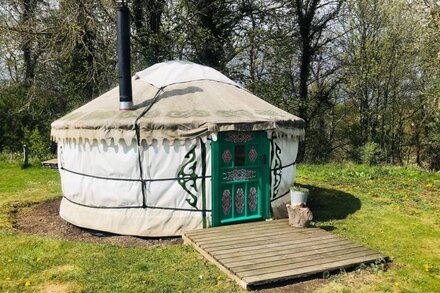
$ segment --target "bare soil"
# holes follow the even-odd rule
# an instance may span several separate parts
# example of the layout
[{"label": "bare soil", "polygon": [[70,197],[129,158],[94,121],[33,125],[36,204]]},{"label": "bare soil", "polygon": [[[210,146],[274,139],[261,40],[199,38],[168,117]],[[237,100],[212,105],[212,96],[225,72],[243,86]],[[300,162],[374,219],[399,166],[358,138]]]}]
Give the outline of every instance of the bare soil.
[{"label": "bare soil", "polygon": [[145,238],[139,237],[118,235],[97,231],[80,228],[69,223],[62,219],[59,215],[60,199],[55,199],[38,204],[29,209],[18,209],[15,215],[14,228],[20,231],[31,234],[46,236],[53,238],[74,241],[78,241],[94,243],[104,243],[125,246],[136,246],[153,247],[173,245],[182,243],[181,237],[159,238]]},{"label": "bare soil", "polygon": [[317,278],[313,279],[314,278],[306,278],[298,279],[290,281],[274,283],[266,286],[263,286],[259,288],[255,288],[257,292],[266,293],[287,293],[291,292],[300,293],[306,293],[313,292],[320,287],[329,282],[327,279]]}]

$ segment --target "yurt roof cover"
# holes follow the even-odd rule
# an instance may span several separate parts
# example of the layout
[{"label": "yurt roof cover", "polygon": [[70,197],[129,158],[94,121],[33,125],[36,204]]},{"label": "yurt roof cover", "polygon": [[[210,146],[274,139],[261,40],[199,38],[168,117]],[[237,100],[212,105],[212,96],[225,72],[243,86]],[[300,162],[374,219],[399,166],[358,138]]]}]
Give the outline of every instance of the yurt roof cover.
[{"label": "yurt roof cover", "polygon": [[208,80],[220,82],[237,86],[239,85],[222,74],[218,71],[210,67],[201,65],[186,61],[168,61],[170,62],[158,63],[142,71],[136,73],[135,77],[140,79],[158,88],[178,83],[183,83],[200,80]]},{"label": "yurt roof cover", "polygon": [[68,139],[110,139],[117,140],[122,139],[129,143],[138,136],[149,143],[155,140],[179,140],[192,139],[211,133],[234,130],[243,131],[270,130],[290,136],[304,136],[304,124],[303,120],[268,103],[252,94],[219,72],[211,68],[193,63],[180,61],[171,61],[154,65],[138,73],[132,79],[134,109],[126,112],[119,111],[119,89],[116,87],[52,123],[51,135],[55,140]]}]

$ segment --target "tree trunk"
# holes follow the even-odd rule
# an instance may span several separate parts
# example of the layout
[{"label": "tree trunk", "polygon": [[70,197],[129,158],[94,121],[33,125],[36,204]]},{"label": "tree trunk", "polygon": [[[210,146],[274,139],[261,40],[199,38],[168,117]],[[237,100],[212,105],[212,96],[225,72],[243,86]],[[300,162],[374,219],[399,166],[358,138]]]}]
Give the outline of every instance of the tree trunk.
[{"label": "tree trunk", "polygon": [[[33,52],[32,43],[32,37],[30,32],[24,32],[22,38],[22,45],[21,49],[23,53],[23,79],[26,86],[30,86],[34,80],[35,74],[35,57]],[[35,17],[35,12],[37,4],[37,0],[23,0],[22,4],[23,8],[22,18],[21,20],[22,24],[26,29],[30,31],[33,26],[33,21]]]},{"label": "tree trunk", "polygon": [[[310,76],[310,70],[313,54],[312,43],[313,39],[311,34],[312,26],[312,21],[315,15],[318,0],[313,0],[311,5],[309,8],[308,4],[301,0],[296,0],[296,15],[299,28],[301,45],[300,62],[299,109],[299,114],[305,121],[305,130],[307,130],[309,121],[308,112],[308,84]],[[300,143],[297,158],[298,162],[305,160],[305,155],[307,142],[305,140]]]},{"label": "tree trunk", "polygon": [[161,43],[159,39],[162,23],[162,15],[164,10],[165,2],[164,0],[133,0],[132,8],[133,24],[135,31],[135,40],[140,43],[137,50],[141,55],[143,60],[148,64],[145,65],[151,65],[161,61],[164,59],[164,51]]}]

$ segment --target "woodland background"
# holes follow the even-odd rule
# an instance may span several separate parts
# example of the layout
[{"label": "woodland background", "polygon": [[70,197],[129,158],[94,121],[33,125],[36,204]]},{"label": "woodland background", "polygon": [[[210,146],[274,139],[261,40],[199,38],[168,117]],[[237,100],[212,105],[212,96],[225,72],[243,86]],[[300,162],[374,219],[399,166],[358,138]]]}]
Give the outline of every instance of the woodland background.
[{"label": "woodland background", "polygon": [[[417,164],[425,168],[440,170],[440,2],[432,0],[252,0],[132,0],[129,5],[131,10],[132,58],[132,73],[163,60],[184,59],[214,67],[240,83],[260,97],[287,111],[303,118],[306,122],[306,140],[300,147],[299,158],[308,162],[353,161],[371,164]],[[0,0],[0,152],[9,154],[21,151],[23,143],[29,145],[35,157],[42,159],[49,156],[54,147],[50,140],[50,122],[117,85],[115,6],[112,0]]]}]

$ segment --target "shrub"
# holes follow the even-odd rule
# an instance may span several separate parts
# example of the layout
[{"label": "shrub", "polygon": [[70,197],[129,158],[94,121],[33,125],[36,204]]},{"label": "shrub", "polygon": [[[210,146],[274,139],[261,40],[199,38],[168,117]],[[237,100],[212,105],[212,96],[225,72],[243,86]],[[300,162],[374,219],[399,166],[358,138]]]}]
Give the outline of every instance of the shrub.
[{"label": "shrub", "polygon": [[361,157],[362,163],[369,165],[379,164],[382,160],[382,151],[380,147],[377,143],[373,142],[367,142],[361,149]]},{"label": "shrub", "polygon": [[47,143],[43,138],[37,128],[36,128],[31,132],[26,129],[24,131],[26,139],[25,138],[29,151],[29,157],[38,161],[42,161],[46,159],[50,156],[50,147]]}]

